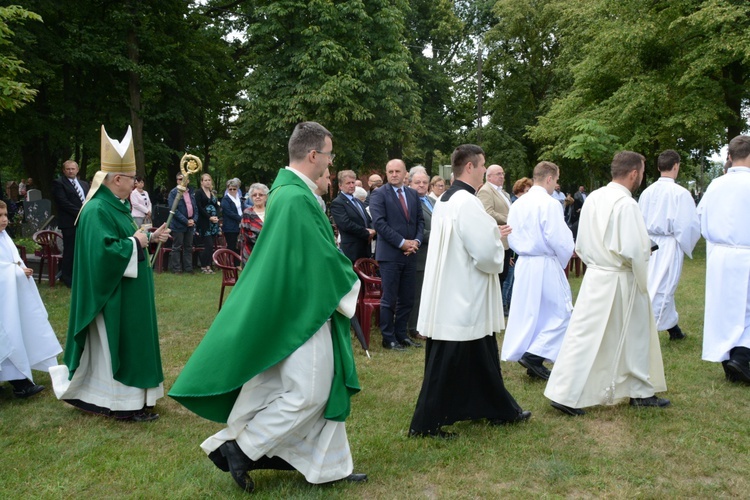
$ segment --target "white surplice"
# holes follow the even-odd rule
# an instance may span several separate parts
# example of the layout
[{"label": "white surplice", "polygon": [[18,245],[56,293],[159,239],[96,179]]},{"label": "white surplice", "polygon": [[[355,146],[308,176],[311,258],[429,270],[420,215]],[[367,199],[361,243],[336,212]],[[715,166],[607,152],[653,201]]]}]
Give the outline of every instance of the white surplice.
[{"label": "white surplice", "polygon": [[25,275],[22,267],[25,267],[10,236],[3,230],[0,234],[0,381],[29,379],[33,381],[32,370],[47,371],[52,367],[57,365],[57,355],[63,351],[49,322],[47,313],[33,278]]},{"label": "white surplice", "polygon": [[508,238],[510,246],[518,255],[514,272],[513,297],[518,300],[512,300],[500,358],[504,361],[517,361],[527,352],[555,362],[572,312],[572,296],[570,287],[563,271],[572,255],[574,248],[572,233],[565,222],[561,204],[551,196],[540,186],[534,186],[511,206],[508,218],[512,231]]},{"label": "white surplice", "polygon": [[553,401],[574,408],[617,403],[627,398],[645,398],[666,390],[666,385],[658,336],[647,288],[647,274],[650,245],[642,215],[629,190],[620,184],[612,182],[590,194],[581,212],[576,252],[588,268],[584,278],[558,358],[554,366],[544,394]]},{"label": "white surplice", "polygon": [[[344,423],[325,419],[324,415],[334,374],[334,358],[329,320],[308,341],[282,361],[252,378],[244,384],[228,418],[227,427],[202,442],[201,447],[208,455],[227,441],[235,440],[243,452],[253,461],[265,456],[282,458],[302,474],[309,483],[320,484],[345,478],[353,472],[353,462]],[[341,299],[337,310],[349,318],[354,315],[361,282],[356,281],[348,294]]]},{"label": "white surplice", "polygon": [[[460,190],[452,194],[448,202],[438,202],[433,212],[429,249],[425,268],[431,271],[424,276],[417,330],[424,336],[441,341],[467,341],[476,340],[500,331],[505,327],[503,315],[501,291],[498,275],[503,269],[504,250],[496,222],[485,210],[480,200],[468,191]],[[458,289],[443,285],[443,283],[463,283],[465,287]]]},{"label": "white surplice", "polygon": [[[53,367],[50,371],[51,380],[56,397],[61,400],[77,400],[113,411],[139,411],[145,406],[153,407],[164,394],[163,382],[156,387],[145,389],[126,385],[114,379],[108,336],[103,313],[100,312],[89,326],[89,330],[79,364],[71,380],[68,367],[64,364]],[[138,246],[134,242],[130,260],[123,274],[123,278],[138,278]]]},{"label": "white surplice", "polygon": [[660,247],[650,257],[648,271],[648,289],[658,330],[666,330],[678,325],[678,315],[675,305],[674,297],[681,273],[684,255],[692,259],[692,251],[700,236],[700,224],[693,198],[687,190],[668,177],[661,177],[641,193],[638,204],[643,215],[649,237]]},{"label": "white surplice", "polygon": [[717,362],[727,360],[731,349],[738,346],[750,348],[750,225],[747,220],[750,209],[750,166],[732,166],[725,175],[714,180],[707,189],[698,207],[702,235],[707,240],[707,255],[704,330],[702,359]]}]

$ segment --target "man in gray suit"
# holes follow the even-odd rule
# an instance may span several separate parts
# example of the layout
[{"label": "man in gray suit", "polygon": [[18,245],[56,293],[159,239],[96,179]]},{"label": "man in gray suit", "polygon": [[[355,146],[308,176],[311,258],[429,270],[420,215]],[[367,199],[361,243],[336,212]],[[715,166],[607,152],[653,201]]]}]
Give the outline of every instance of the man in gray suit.
[{"label": "man in gray suit", "polygon": [[[503,189],[504,179],[504,170],[500,165],[494,164],[487,167],[486,178],[486,182],[477,192],[477,196],[480,200],[485,208],[486,212],[493,217],[499,226],[506,225],[508,214],[510,207],[510,195]],[[502,237],[502,243],[505,251],[503,272],[500,275],[500,283],[502,287],[510,267],[510,259],[512,254],[508,244],[507,237]],[[505,313],[509,304],[505,304]]]},{"label": "man in gray suit", "polygon": [[431,199],[427,196],[429,188],[430,179],[424,167],[420,166],[415,166],[409,171],[410,181],[409,187],[416,190],[419,198],[424,220],[423,238],[419,253],[417,253],[417,263],[415,296],[414,305],[408,320],[407,329],[409,336],[422,340],[427,339],[416,330],[418,316],[428,248],[431,223],[431,218],[434,207]]}]

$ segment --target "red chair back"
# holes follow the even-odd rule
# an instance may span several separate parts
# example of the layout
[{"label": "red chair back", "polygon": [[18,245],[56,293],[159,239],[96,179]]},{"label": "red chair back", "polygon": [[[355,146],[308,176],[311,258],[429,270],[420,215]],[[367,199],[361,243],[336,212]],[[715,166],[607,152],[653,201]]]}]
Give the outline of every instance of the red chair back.
[{"label": "red chair back", "polygon": [[369,258],[359,258],[354,264],[354,270],[360,278],[363,284],[363,299],[372,299],[381,300],[382,292],[381,278],[379,276],[379,266],[376,260]]},{"label": "red chair back", "polygon": [[62,240],[62,234],[55,231],[47,230],[37,231],[33,236],[33,240],[42,247],[45,257],[49,258],[54,255],[63,255],[58,242]]},{"label": "red chair back", "polygon": [[213,254],[213,261],[216,266],[222,270],[222,281],[219,305],[219,309],[220,311],[223,301],[224,291],[226,286],[233,286],[236,284],[241,268],[234,263],[239,262],[240,256],[235,252],[226,248],[217,250]]}]

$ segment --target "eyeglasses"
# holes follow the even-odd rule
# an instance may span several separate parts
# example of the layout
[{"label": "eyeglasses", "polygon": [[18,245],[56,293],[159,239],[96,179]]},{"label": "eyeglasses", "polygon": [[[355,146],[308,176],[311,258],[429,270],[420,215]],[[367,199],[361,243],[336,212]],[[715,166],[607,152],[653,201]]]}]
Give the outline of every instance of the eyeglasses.
[{"label": "eyeglasses", "polygon": [[254,193],[250,196],[253,197],[263,197],[267,196],[266,194],[262,193]]},{"label": "eyeglasses", "polygon": [[330,160],[332,163],[335,157],[337,155],[331,152],[327,152],[316,150],[311,150],[313,151],[320,154],[324,154],[329,156],[330,158]]},{"label": "eyeglasses", "polygon": [[135,183],[135,180],[136,176],[134,176],[123,174],[117,174],[118,176],[125,177],[132,179]]}]

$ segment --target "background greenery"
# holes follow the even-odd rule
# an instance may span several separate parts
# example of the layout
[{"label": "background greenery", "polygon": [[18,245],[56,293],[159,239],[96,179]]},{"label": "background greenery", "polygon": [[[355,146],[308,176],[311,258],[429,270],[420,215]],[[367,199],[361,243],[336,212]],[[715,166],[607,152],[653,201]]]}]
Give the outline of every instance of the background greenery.
[{"label": "background greenery", "polygon": [[338,168],[353,168],[363,175],[382,168],[388,158],[403,157],[409,166],[422,162],[434,174],[458,143],[470,141],[484,146],[490,162],[505,165],[509,181],[528,174],[539,159],[553,160],[562,167],[564,191],[584,184],[591,190],[606,179],[608,162],[618,148],[636,149],[648,158],[649,176],[656,176],[655,157],[666,148],[677,149],[683,156],[683,172],[705,188],[710,156],[747,127],[750,92],[750,4],[743,0],[381,0],[223,0],[142,2],[138,0],[25,0],[21,10],[11,0],[0,0],[0,151],[2,180],[32,176],[46,195],[65,158],[75,158],[88,179],[98,167],[100,125],[105,123],[112,137],[122,137],[128,123],[133,126],[138,173],[147,177],[146,189],[171,181],[184,151],[201,156],[206,169],[222,182],[229,177],[268,183],[287,159],[286,142],[294,123],[307,119],[320,121],[334,133]]},{"label": "background greenery", "polygon": [[[687,261],[677,295],[680,324],[689,337],[682,342],[670,342],[662,331],[661,345],[672,406],[663,410],[635,409],[625,405],[591,408],[584,418],[570,418],[551,408],[543,394],[544,384],[530,380],[516,363],[502,363],[507,387],[523,407],[534,412],[529,423],[495,428],[482,423],[463,422],[450,427],[461,435],[453,441],[407,438],[407,432],[422,379],[424,349],[397,353],[381,350],[377,328],[373,330],[371,360],[354,346],[363,391],[353,399],[353,410],[347,426],[356,471],[368,473],[370,481],[363,485],[310,486],[298,472],[261,471],[254,474],[258,498],[470,498],[474,497],[681,498],[745,497],[750,486],[747,471],[750,464],[750,439],[747,432],[748,386],[726,383],[720,365],[700,361],[704,296],[705,248],[701,241],[692,261]],[[244,497],[229,475],[216,468],[199,449],[199,443],[222,427],[195,416],[167,397],[157,404],[160,420],[147,424],[120,423],[86,414],[56,400],[50,389],[29,400],[15,400],[6,384],[0,395],[0,498],[162,498]],[[220,282],[219,275],[176,276],[165,274],[156,276],[159,327],[167,391],[216,315]],[[40,286],[53,326],[62,342],[65,336],[70,290]],[[49,386],[48,374],[39,374],[37,381]],[[582,279],[571,278],[575,293]]]}]

